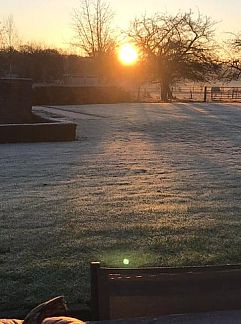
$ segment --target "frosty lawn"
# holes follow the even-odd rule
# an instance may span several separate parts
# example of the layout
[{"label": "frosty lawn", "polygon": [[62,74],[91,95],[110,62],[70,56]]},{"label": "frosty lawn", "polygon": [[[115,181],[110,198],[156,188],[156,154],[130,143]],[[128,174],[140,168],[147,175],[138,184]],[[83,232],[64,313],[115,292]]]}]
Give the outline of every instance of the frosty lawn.
[{"label": "frosty lawn", "polygon": [[[85,303],[89,297],[89,261],[102,261],[109,265],[121,266],[180,265],[208,264],[241,262],[241,104],[181,104],[126,104],[56,107],[57,109],[38,107],[34,109],[43,114],[67,117],[78,124],[78,141],[71,143],[13,144],[0,146],[0,202],[0,310],[29,307],[62,293],[71,304]],[[123,259],[129,259],[129,265],[123,265]]]}]

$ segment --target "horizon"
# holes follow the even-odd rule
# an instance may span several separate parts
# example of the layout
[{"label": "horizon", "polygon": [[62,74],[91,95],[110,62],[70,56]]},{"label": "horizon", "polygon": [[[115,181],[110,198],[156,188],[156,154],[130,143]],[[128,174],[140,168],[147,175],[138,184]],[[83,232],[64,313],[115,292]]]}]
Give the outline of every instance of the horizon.
[{"label": "horizon", "polygon": [[[0,21],[2,21],[12,14],[18,34],[23,43],[34,42],[48,46],[48,47],[61,48],[65,50],[70,50],[70,43],[73,38],[74,33],[71,25],[73,10],[78,8],[79,0],[61,0],[61,7],[58,0],[49,0],[29,2],[28,0],[21,0],[21,5],[19,0],[10,0],[6,3],[2,4],[2,15]],[[200,11],[201,15],[206,15],[212,18],[212,20],[217,22],[216,30],[219,38],[223,39],[227,38],[226,33],[239,33],[241,29],[239,26],[239,14],[241,11],[241,3],[236,0],[232,0],[228,2],[221,0],[211,0],[195,1],[187,0],[180,5],[180,1],[176,0],[144,0],[140,3],[136,0],[129,1],[124,0],[120,3],[116,0],[110,0],[109,3],[115,14],[113,22],[114,27],[124,29],[128,27],[131,20],[144,14],[150,15],[156,12],[167,12],[171,14],[175,14],[179,11],[186,11],[191,9],[195,12]]]}]

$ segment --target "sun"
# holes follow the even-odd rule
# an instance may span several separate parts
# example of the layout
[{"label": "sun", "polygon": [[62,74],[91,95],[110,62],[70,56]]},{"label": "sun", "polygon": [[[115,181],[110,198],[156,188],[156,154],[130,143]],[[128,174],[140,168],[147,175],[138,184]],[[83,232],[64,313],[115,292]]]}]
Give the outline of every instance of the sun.
[{"label": "sun", "polygon": [[119,49],[118,53],[118,57],[121,63],[125,65],[131,65],[135,63],[138,59],[138,52],[136,48],[133,45],[129,44],[123,44]]}]

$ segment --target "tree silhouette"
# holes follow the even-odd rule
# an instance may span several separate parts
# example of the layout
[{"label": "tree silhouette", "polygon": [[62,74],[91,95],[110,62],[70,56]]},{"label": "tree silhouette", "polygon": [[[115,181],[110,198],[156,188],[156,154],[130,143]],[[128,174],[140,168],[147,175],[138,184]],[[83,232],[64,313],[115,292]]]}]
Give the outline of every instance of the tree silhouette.
[{"label": "tree silhouette", "polygon": [[113,13],[108,3],[107,3],[102,0],[82,0],[80,7],[74,10],[74,17],[73,25],[75,33],[75,41],[74,45],[78,47],[82,50],[82,53],[91,57],[101,56],[110,52],[112,52],[115,46],[115,43],[112,37],[112,31],[111,26],[113,15]]},{"label": "tree silhouette", "polygon": [[96,71],[96,75],[101,82],[105,82],[109,75],[115,53],[116,42],[113,36],[114,32],[111,27],[113,16],[113,12],[108,3],[103,0],[82,0],[79,8],[74,10],[73,21],[73,25],[75,33],[75,40],[73,45],[78,47],[80,50],[82,55],[90,57],[94,66]]},{"label": "tree silhouette", "polygon": [[19,38],[15,24],[14,19],[12,15],[10,15],[4,20],[0,34],[1,48],[8,52],[8,75],[12,77],[13,67],[14,53],[16,50],[19,44]]},{"label": "tree silhouette", "polygon": [[239,80],[241,76],[241,35],[240,33],[238,34],[231,34],[232,38],[228,39],[228,40],[225,45],[228,50],[226,54],[226,56],[223,60],[223,64],[222,77],[226,81]]},{"label": "tree silhouette", "polygon": [[165,14],[156,14],[151,17],[144,16],[139,19],[135,19],[131,24],[128,35],[142,51],[144,59],[149,66],[149,72],[152,79],[160,81],[161,89],[161,100],[166,101],[172,98],[171,87],[176,81],[185,80],[205,81],[209,79],[218,68],[214,53],[214,27],[215,23],[209,18],[200,14],[195,15],[192,11],[184,13],[179,13],[173,16]]}]

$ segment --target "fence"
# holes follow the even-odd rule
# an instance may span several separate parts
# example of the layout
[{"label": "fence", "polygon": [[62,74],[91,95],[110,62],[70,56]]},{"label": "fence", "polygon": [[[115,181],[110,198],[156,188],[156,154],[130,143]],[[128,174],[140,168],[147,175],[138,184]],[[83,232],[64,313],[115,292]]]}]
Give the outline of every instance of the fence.
[{"label": "fence", "polygon": [[226,87],[212,86],[214,87],[208,86],[204,86],[206,87],[181,87],[173,88],[172,91],[173,96],[174,100],[181,101],[194,101],[215,102],[241,102],[241,87]]},{"label": "fence", "polygon": [[174,100],[179,101],[204,101],[205,89],[206,88],[202,86],[190,87],[186,86],[184,87],[173,87],[172,90],[172,95]]},{"label": "fence", "polygon": [[[173,101],[204,102],[241,102],[241,87],[235,87],[203,86],[176,86],[171,89],[172,91]],[[142,96],[147,101],[151,100],[152,101],[157,102],[161,100],[160,95],[160,91],[153,91],[147,92],[149,96]]]},{"label": "fence", "polygon": [[236,102],[240,102],[241,100],[241,87],[212,87],[210,88],[206,88],[206,95],[207,101],[217,101]]}]

